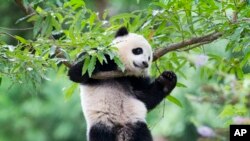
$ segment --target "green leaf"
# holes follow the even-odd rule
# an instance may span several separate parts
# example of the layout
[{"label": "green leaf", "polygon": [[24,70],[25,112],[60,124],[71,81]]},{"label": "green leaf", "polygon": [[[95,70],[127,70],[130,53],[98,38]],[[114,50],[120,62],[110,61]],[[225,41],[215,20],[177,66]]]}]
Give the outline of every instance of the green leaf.
[{"label": "green leaf", "polygon": [[37,6],[36,8],[36,12],[40,14],[42,14],[43,10],[41,7]]},{"label": "green leaf", "polygon": [[233,42],[234,41],[239,40],[242,32],[243,32],[244,28],[240,27],[238,27],[230,38]]},{"label": "green leaf", "polygon": [[85,4],[83,0],[71,0],[69,1],[64,3],[63,7],[66,7],[64,8],[69,7],[73,7],[74,10],[78,9],[78,8],[86,6],[85,5]]},{"label": "green leaf", "polygon": [[91,15],[89,19],[88,20],[90,26],[92,27],[94,23],[94,22],[97,17],[96,13],[91,13]]},{"label": "green leaf", "polygon": [[98,51],[97,57],[100,63],[103,64],[103,59],[105,62],[106,64],[107,62],[106,58],[103,53],[99,52]]},{"label": "green leaf", "polygon": [[125,70],[125,66],[124,65],[116,55],[114,58],[114,61],[120,69],[124,72]]},{"label": "green leaf", "polygon": [[55,26],[55,28],[58,32],[61,28],[59,23],[56,19],[52,17],[51,21],[52,19],[52,24],[54,28]]},{"label": "green leaf", "polygon": [[235,109],[232,105],[226,105],[223,110],[220,114],[219,116],[220,118],[224,118],[229,116],[233,116],[235,112],[234,113]]},{"label": "green leaf", "polygon": [[243,68],[247,63],[249,59],[250,61],[250,52],[249,52],[245,54],[243,59],[244,60],[240,61],[240,67]]},{"label": "green leaf", "polygon": [[0,77],[0,86],[2,83],[2,77]]},{"label": "green leaf", "polygon": [[78,86],[78,84],[77,83],[73,83],[71,86],[66,89],[65,90],[65,99],[67,99],[71,98],[71,97],[73,94],[75,90]]},{"label": "green leaf", "polygon": [[93,72],[95,68],[96,60],[96,56],[92,56],[90,60],[90,62],[88,66],[88,74],[91,78]]},{"label": "green leaf", "polygon": [[41,25],[43,20],[42,17],[39,16],[36,22],[34,23],[33,36],[35,38],[39,32],[42,26]]},{"label": "green leaf", "polygon": [[170,95],[166,97],[168,98],[167,99],[171,102],[182,108],[183,106],[180,101],[176,98]]},{"label": "green leaf", "polygon": [[235,70],[236,74],[239,79],[243,79],[244,75],[244,73],[241,68],[237,67],[239,68],[235,68]]},{"label": "green leaf", "polygon": [[47,36],[51,34],[52,28],[51,24],[52,18],[51,16],[48,16],[46,19],[42,29],[41,34],[43,36]]},{"label": "green leaf", "polygon": [[178,87],[182,87],[187,88],[187,86],[183,84],[178,82],[176,86]]},{"label": "green leaf", "polygon": [[109,56],[112,61],[116,55],[116,53],[112,51],[107,51],[107,53]]},{"label": "green leaf", "polygon": [[[187,62],[187,60],[185,60],[180,64],[179,64],[177,68],[175,70],[176,72],[180,70],[182,67],[183,69],[183,67]],[[175,59],[177,60],[179,59]],[[178,62],[180,61],[176,61]]]},{"label": "green leaf", "polygon": [[87,56],[84,60],[84,64],[82,70],[82,75],[83,75],[87,72],[90,61],[90,56]]},{"label": "green leaf", "polygon": [[248,110],[245,106],[239,105],[226,105],[221,113],[220,113],[219,117],[223,119],[224,118],[231,117],[236,115],[239,116],[243,116],[247,114]]},{"label": "green leaf", "polygon": [[21,42],[22,43],[26,44],[27,42],[27,40],[19,36],[15,35],[15,38]]},{"label": "green leaf", "polygon": [[38,20],[36,19],[40,16],[38,15],[35,15],[31,16],[28,20],[27,18],[27,22],[34,22]]},{"label": "green leaf", "polygon": [[64,17],[59,13],[55,13],[55,15],[57,18],[60,24],[61,22],[62,24]]}]

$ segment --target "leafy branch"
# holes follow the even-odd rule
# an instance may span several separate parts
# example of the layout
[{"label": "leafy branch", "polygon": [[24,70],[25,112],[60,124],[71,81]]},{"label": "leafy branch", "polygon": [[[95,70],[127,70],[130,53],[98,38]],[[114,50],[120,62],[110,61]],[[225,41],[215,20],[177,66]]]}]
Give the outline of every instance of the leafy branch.
[{"label": "leafy branch", "polygon": [[[23,1],[24,0],[15,0],[15,1],[17,4],[26,15],[31,15],[35,14],[35,11],[32,7],[28,6],[24,6]],[[56,47],[55,52],[55,57],[60,57],[58,58],[66,59],[66,55],[65,57],[64,54],[60,48],[61,47]],[[70,62],[69,61],[65,61],[65,60],[61,62],[65,65],[65,66],[70,67],[72,66]],[[48,37],[51,39],[54,39],[54,37],[52,36]]]},{"label": "leafy branch", "polygon": [[[203,36],[197,37],[192,38],[187,40],[183,40],[182,42],[171,44],[167,46],[158,48],[154,51],[153,56],[153,61],[155,61],[169,52],[176,51],[181,49],[186,50],[188,50],[199,47],[201,45],[210,43],[216,40],[222,36],[222,33],[218,32],[214,32]],[[93,75],[92,78],[97,79],[106,79],[110,78],[119,77],[126,75],[130,75],[128,73],[119,71],[110,71],[108,72],[104,72],[98,73]],[[15,0],[17,4],[22,10],[26,15],[36,14],[34,9],[30,6],[24,6],[23,1],[21,0]],[[65,66],[70,67],[72,66],[70,62],[66,60],[66,59],[66,57],[62,51],[60,47],[56,47],[55,54],[55,56],[61,58],[65,59],[65,60],[61,62],[65,65]],[[52,35],[48,38],[53,39],[54,39]]]}]

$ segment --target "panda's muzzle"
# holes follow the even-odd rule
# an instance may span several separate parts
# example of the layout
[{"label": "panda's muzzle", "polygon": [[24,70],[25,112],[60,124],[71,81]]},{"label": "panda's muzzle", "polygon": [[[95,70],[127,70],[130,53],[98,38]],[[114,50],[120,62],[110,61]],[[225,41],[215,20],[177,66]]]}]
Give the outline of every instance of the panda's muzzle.
[{"label": "panda's muzzle", "polygon": [[139,65],[134,62],[133,63],[134,66],[142,69],[148,68],[149,64],[148,66],[148,62],[144,61],[140,64],[142,65]]},{"label": "panda's muzzle", "polygon": [[144,61],[142,63],[145,68],[148,68],[149,64],[148,66],[148,62]]}]

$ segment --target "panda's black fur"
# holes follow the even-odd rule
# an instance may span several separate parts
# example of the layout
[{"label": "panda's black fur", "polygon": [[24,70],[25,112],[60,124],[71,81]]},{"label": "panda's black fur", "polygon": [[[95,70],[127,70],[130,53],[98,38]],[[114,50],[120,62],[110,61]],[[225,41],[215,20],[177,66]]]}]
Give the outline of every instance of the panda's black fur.
[{"label": "panda's black fur", "polygon": [[[141,75],[133,75],[110,79],[102,80],[98,80],[90,78],[87,73],[82,75],[83,60],[70,67],[68,74],[71,80],[75,82],[80,83],[82,108],[87,122],[87,130],[88,141],[153,141],[151,134],[147,126],[145,118],[147,111],[148,111],[154,108],[175,88],[177,80],[176,75],[170,71],[164,71],[159,77],[154,80],[144,73]],[[98,61],[93,74],[100,72],[107,71],[118,70],[118,68],[114,61],[110,59],[106,56],[108,62],[101,65]],[[115,38],[126,39],[125,41],[138,37],[138,39],[144,38],[136,34],[128,33],[127,29],[123,27],[116,32]],[[148,50],[151,56],[143,56],[148,58],[148,63],[152,63],[152,51]],[[132,64],[138,67],[138,61]],[[133,41],[131,45],[136,45],[138,43]],[[148,69],[146,65],[140,69]],[[145,45],[146,45],[147,41],[142,41]],[[129,50],[124,49],[128,52],[132,52]],[[122,46],[127,45],[124,42]],[[131,46],[130,42],[127,43]],[[123,62],[127,60],[123,60]]]},{"label": "panda's black fur", "polygon": [[117,32],[115,36],[116,37],[128,35],[128,31],[126,27],[121,27]]}]

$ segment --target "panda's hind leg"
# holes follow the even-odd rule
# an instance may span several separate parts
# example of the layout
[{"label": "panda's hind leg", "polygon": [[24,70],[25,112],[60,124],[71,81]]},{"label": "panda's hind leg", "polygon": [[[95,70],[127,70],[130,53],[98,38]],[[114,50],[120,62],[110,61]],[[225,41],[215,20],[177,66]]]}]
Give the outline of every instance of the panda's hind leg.
[{"label": "panda's hind leg", "polygon": [[109,127],[102,123],[98,123],[94,125],[90,128],[89,135],[89,141],[116,141],[116,134],[114,128]]},{"label": "panda's hind leg", "polygon": [[90,128],[89,137],[89,141],[153,141],[151,134],[145,122],[137,122],[132,124],[127,124],[124,126],[119,125],[112,127],[112,128],[102,123],[98,123],[94,125]]},{"label": "panda's hind leg", "polygon": [[131,140],[128,141],[153,141],[152,136],[149,129],[148,128],[146,124],[147,123],[142,122],[138,122],[132,125],[133,134],[132,132],[132,135]]}]

